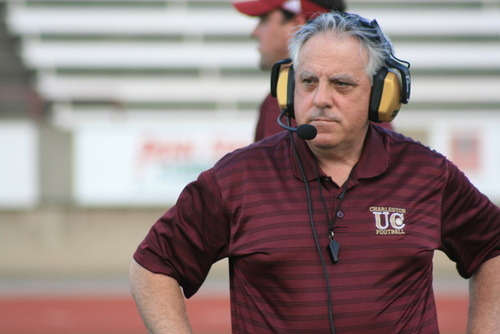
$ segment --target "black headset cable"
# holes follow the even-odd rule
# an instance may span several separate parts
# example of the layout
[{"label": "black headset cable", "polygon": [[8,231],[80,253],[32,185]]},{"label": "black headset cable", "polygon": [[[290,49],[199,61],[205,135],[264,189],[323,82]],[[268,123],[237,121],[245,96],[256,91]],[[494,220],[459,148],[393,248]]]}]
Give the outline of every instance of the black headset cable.
[{"label": "black headset cable", "polygon": [[297,160],[300,171],[304,181],[307,196],[309,213],[310,223],[312,231],[323,268],[325,276],[327,286],[328,300],[328,305],[329,319],[331,331],[331,334],[335,334],[335,330],[333,324],[332,299],[330,282],[328,273],[323,254],[322,253],[320,244],[317,235],[313,219],[312,206],[310,191],[307,179],[300,159],[297,151],[293,137],[293,133],[289,130],[289,134],[295,156]]}]

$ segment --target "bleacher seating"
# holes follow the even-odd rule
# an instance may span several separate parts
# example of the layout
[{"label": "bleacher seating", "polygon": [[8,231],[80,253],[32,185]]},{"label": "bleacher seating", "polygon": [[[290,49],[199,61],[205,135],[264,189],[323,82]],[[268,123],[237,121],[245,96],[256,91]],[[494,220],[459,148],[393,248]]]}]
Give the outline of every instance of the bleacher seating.
[{"label": "bleacher seating", "polygon": [[[268,88],[268,74],[257,69],[259,55],[254,41],[249,36],[257,20],[238,14],[230,5],[230,0],[178,1],[152,1],[139,3],[132,1],[75,1],[69,2],[8,1],[7,24],[12,33],[22,39],[20,51],[26,65],[37,72],[36,88],[41,95],[55,106],[62,104],[69,106],[100,104],[119,105],[122,109],[145,106],[166,111],[172,110],[184,103],[200,109],[231,108],[235,110],[256,109]],[[398,57],[411,61],[413,80],[412,105],[418,108],[419,104],[436,107],[465,104],[470,107],[476,104],[500,110],[500,32],[500,0],[452,1],[409,1],[383,0],[377,1],[347,0],[349,9],[370,18],[375,18],[395,43]]]}]

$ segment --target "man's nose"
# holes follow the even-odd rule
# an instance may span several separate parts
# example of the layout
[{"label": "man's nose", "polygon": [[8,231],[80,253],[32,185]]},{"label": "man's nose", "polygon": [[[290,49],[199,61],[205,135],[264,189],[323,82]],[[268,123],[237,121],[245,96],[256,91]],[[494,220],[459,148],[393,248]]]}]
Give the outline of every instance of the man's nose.
[{"label": "man's nose", "polygon": [[324,84],[320,83],[317,88],[315,93],[314,100],[313,102],[316,107],[321,108],[329,107],[332,105],[333,93],[334,93],[332,89],[326,84]]}]

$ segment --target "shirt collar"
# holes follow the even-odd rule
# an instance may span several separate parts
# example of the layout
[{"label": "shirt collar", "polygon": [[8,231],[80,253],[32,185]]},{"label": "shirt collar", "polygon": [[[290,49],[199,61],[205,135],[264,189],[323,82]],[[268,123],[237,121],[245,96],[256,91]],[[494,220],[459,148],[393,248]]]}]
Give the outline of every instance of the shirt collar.
[{"label": "shirt collar", "polygon": [[[383,135],[374,124],[370,124],[367,133],[361,155],[353,174],[353,178],[358,179],[370,178],[378,176],[385,172],[388,167],[388,159]],[[297,137],[294,132],[293,137],[295,144],[307,181],[313,180],[317,178],[316,168],[313,154],[304,140]],[[298,179],[303,180],[302,174],[292,146],[290,152],[290,157],[295,175]],[[320,177],[326,175],[319,169]]]}]

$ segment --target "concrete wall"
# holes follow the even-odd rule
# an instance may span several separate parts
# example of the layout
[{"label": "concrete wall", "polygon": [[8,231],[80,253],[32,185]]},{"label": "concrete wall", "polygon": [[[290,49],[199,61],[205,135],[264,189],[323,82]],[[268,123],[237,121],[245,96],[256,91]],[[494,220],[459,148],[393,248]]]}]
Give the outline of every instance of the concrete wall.
[{"label": "concrete wall", "polygon": [[163,209],[147,210],[108,209],[104,210],[61,208],[45,208],[37,210],[9,211],[0,211],[0,266],[0,278],[9,279],[19,277],[25,278],[48,277],[90,277],[121,276],[126,275],[133,253],[139,243],[144,237],[152,224],[163,214]]}]

